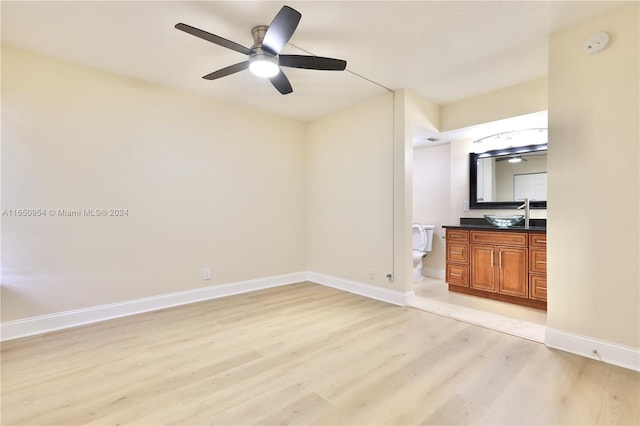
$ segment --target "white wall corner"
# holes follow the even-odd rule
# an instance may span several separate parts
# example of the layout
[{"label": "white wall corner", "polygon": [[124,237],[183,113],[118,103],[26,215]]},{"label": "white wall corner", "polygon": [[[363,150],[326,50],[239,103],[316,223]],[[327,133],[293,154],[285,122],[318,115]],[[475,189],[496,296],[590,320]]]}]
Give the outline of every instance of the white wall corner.
[{"label": "white wall corner", "polygon": [[422,270],[423,276],[428,277],[436,278],[442,280],[446,279],[445,278],[445,270],[443,269],[427,268],[423,268]]},{"label": "white wall corner", "polygon": [[341,278],[310,271],[308,276],[308,280],[315,283],[338,289],[388,303],[401,306],[406,306],[409,295],[408,293],[383,288]]},{"label": "white wall corner", "polygon": [[115,303],[51,314],[11,321],[3,322],[0,326],[0,341],[4,341],[103,321],[197,302],[229,296],[306,281],[309,274],[305,271],[212,286],[190,290]]},{"label": "white wall corner", "polygon": [[636,348],[596,339],[589,337],[551,328],[547,328],[545,338],[545,345],[551,348],[558,349],[588,358],[636,371],[640,371],[640,348]]}]

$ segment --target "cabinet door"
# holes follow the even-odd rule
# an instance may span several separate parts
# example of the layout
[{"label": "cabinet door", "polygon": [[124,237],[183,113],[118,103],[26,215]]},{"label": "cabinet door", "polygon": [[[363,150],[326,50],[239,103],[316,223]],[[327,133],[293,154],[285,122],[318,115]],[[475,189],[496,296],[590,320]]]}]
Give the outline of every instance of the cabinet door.
[{"label": "cabinet door", "polygon": [[499,247],[496,248],[498,260],[498,291],[499,293],[522,297],[528,297],[528,249],[520,247]]},{"label": "cabinet door", "polygon": [[470,262],[471,266],[471,274],[470,287],[477,289],[494,292],[496,292],[494,263],[495,261],[494,246],[475,245],[471,245],[471,258]]}]

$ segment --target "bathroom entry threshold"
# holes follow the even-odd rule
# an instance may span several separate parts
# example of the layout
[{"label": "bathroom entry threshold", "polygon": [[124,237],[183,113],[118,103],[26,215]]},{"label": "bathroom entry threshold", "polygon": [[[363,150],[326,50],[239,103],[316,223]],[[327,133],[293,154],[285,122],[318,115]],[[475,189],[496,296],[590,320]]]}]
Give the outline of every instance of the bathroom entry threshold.
[{"label": "bathroom entry threshold", "polygon": [[434,314],[472,324],[540,343],[544,343],[546,328],[546,312],[534,309],[457,293],[450,293],[444,281],[428,277],[414,285],[414,295],[407,302],[407,306]]}]

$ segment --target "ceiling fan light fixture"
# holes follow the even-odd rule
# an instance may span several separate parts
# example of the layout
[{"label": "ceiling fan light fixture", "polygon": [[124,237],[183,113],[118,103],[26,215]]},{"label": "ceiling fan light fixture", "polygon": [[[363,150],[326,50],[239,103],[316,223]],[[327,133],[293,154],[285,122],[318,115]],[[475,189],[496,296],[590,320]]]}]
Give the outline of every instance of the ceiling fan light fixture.
[{"label": "ceiling fan light fixture", "polygon": [[522,158],[518,156],[519,157],[515,157],[509,158],[508,162],[511,163],[517,163],[522,162]]},{"label": "ceiling fan light fixture", "polygon": [[301,13],[288,6],[283,6],[274,18],[269,26],[263,25],[254,26],[251,32],[255,43],[249,48],[222,37],[183,23],[176,24],[175,28],[186,33],[242,54],[248,56],[248,60],[225,67],[201,77],[207,80],[214,80],[231,75],[249,68],[252,74],[264,78],[268,78],[270,82],[280,94],[284,95],[294,92],[291,84],[280,66],[294,68],[332,71],[330,70],[342,71],[346,70],[346,61],[332,58],[320,57],[313,55],[280,55],[282,49],[288,44],[300,21]]},{"label": "ceiling fan light fixture", "polygon": [[279,68],[277,58],[273,56],[262,53],[257,53],[259,54],[252,55],[249,60],[249,68],[251,72],[255,75],[259,77],[268,78],[273,77],[279,73]]}]

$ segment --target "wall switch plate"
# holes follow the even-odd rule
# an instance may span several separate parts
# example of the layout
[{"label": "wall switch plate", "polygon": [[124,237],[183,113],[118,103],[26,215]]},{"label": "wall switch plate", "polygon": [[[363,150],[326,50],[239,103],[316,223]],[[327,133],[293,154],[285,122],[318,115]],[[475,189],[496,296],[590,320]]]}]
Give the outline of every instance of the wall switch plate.
[{"label": "wall switch plate", "polygon": [[464,212],[469,211],[469,201],[465,201],[467,200],[463,201],[463,210],[466,211]]},{"label": "wall switch plate", "polygon": [[202,279],[205,280],[210,280],[211,278],[211,271],[210,267],[204,267],[202,273]]}]

